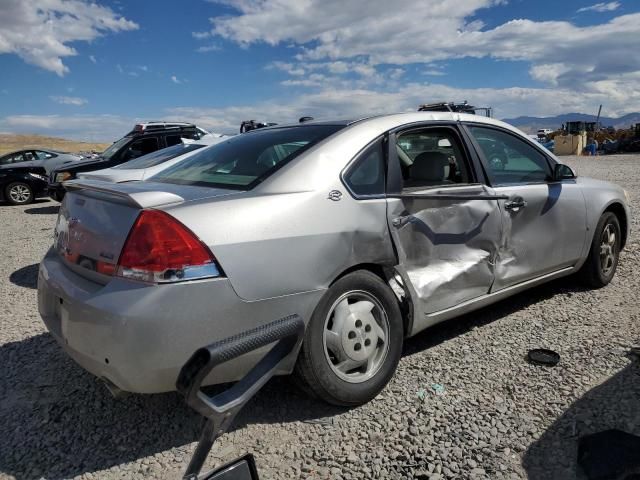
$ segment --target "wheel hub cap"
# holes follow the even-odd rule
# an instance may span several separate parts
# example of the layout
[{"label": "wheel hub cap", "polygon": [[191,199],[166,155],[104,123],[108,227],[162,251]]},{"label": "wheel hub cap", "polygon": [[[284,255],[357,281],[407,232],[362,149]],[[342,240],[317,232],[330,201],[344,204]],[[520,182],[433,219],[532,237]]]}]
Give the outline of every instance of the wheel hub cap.
[{"label": "wheel hub cap", "polygon": [[385,360],[388,349],[389,326],[387,316],[381,304],[369,293],[362,291],[344,293],[334,304],[326,318],[323,340],[326,358],[335,374],[343,380],[353,383],[363,382],[375,375]]}]

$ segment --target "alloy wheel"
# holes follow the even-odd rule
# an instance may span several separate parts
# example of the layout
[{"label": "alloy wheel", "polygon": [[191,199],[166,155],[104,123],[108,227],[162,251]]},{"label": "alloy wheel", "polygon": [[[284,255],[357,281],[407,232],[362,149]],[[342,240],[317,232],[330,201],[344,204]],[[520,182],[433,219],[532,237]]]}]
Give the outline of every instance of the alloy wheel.
[{"label": "alloy wheel", "polygon": [[608,276],[614,268],[617,254],[616,243],[617,243],[615,227],[611,224],[607,224],[602,233],[600,247],[600,265],[603,276]]},{"label": "alloy wheel", "polygon": [[372,295],[364,291],[350,291],[340,296],[333,304],[325,320],[323,342],[325,356],[332,370],[339,378],[350,383],[360,383],[366,381],[376,375],[386,358],[389,348],[389,321],[386,313],[380,302]]},{"label": "alloy wheel", "polygon": [[26,186],[21,184],[17,184],[10,188],[8,193],[13,202],[18,203],[26,203],[30,199],[31,195],[30,189]]}]

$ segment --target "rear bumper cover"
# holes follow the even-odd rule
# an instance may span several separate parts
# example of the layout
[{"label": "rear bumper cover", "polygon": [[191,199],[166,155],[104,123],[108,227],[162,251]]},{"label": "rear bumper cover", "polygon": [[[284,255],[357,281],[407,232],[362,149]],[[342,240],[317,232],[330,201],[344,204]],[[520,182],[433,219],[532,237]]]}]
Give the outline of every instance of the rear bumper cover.
[{"label": "rear bumper cover", "polygon": [[[40,314],[49,331],[68,354],[81,366],[96,376],[108,379],[123,390],[140,393],[155,393],[175,390],[175,381],[181,367],[197,348],[296,312],[307,322],[324,291],[320,290],[252,302],[245,302],[237,296],[228,279],[219,278],[164,285],[149,285],[117,278],[104,286],[87,280],[73,272],[64,265],[56,253],[50,250],[41,263],[38,278],[38,301]],[[239,379],[260,359],[265,351],[258,351],[251,355],[243,356],[213,372],[206,384],[227,382]],[[279,373],[291,373],[298,352],[294,352]]]}]

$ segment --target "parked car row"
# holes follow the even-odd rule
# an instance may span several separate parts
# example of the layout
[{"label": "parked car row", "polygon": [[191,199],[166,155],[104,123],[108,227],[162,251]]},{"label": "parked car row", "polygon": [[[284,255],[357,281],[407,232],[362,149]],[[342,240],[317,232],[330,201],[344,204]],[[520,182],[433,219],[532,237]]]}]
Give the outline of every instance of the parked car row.
[{"label": "parked car row", "polygon": [[[220,140],[200,139],[193,126],[142,126],[115,143],[97,162],[66,165],[51,172],[49,189],[63,198],[51,247],[40,264],[38,283],[39,312],[53,337],[75,361],[116,391],[150,393],[174,390],[179,369],[197,348],[295,313],[305,322],[303,342],[278,365],[277,374],[294,373],[306,390],[335,405],[358,405],[375,397],[393,376],[405,339],[437,323],[490,304],[544,282],[573,274],[595,289],[609,284],[615,273],[620,253],[628,238],[630,219],[626,192],[615,184],[579,177],[540,144],[504,122],[474,115],[428,111],[371,117],[353,121],[315,122],[260,128]],[[216,368],[204,385],[240,379],[264,356],[259,349]],[[185,144],[168,138],[192,134],[195,142]],[[155,153],[147,151],[147,145],[168,147]]]},{"label": "parked car row", "polygon": [[[48,195],[56,201],[63,201],[65,189],[61,182],[89,174],[84,172],[90,172],[105,179],[114,174],[114,181],[140,180],[162,169],[163,162],[174,159],[203,146],[215,143],[224,137],[212,134],[194,124],[171,122],[149,122],[135,125],[132,131],[114,143],[102,153],[88,157],[51,150],[29,149],[13,152],[0,157],[0,201],[5,201],[12,205],[29,204],[38,197]],[[149,157],[141,163],[126,169],[105,172],[103,171],[129,162],[140,157]]]}]

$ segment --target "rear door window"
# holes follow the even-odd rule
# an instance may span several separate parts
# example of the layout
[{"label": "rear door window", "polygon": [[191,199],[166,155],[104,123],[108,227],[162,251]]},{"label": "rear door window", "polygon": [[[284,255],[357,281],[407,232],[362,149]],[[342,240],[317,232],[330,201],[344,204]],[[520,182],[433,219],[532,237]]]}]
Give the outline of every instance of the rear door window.
[{"label": "rear door window", "polygon": [[178,135],[169,135],[165,137],[166,142],[166,146],[169,147],[182,143],[182,137]]},{"label": "rear door window", "polygon": [[241,189],[250,189],[297,156],[344,127],[340,125],[310,125],[290,127],[256,130],[249,133],[232,137],[225,141],[202,150],[151,178],[154,181],[179,184]]},{"label": "rear door window", "polygon": [[34,153],[39,160],[44,160],[52,158],[54,158],[58,155],[56,155],[48,152],[40,151],[34,151]]},{"label": "rear door window", "polygon": [[159,149],[159,143],[157,137],[145,137],[132,142],[130,146],[126,149],[123,155],[123,160],[128,160],[136,158],[153,152]]}]

